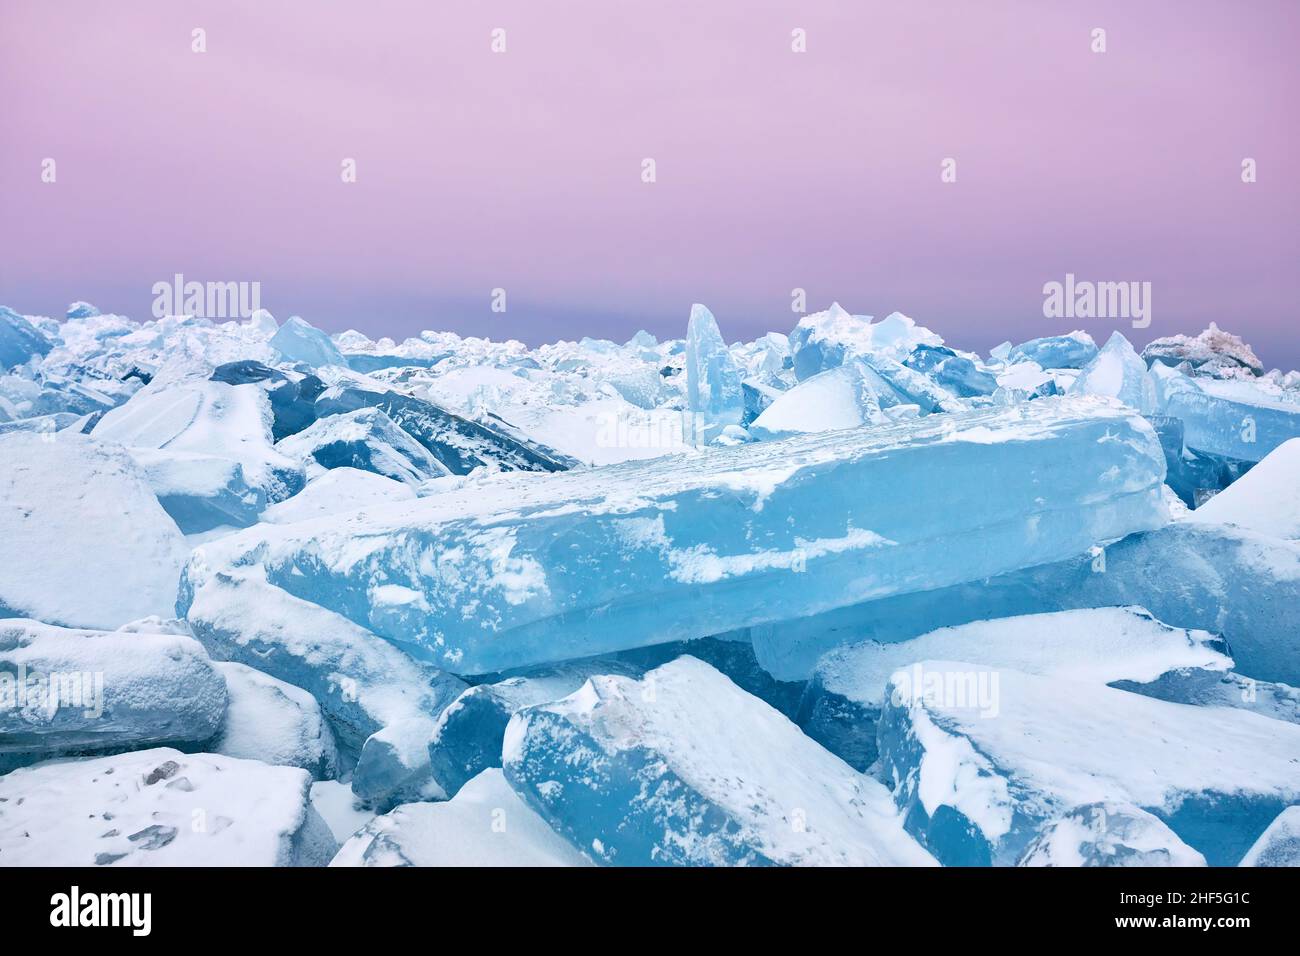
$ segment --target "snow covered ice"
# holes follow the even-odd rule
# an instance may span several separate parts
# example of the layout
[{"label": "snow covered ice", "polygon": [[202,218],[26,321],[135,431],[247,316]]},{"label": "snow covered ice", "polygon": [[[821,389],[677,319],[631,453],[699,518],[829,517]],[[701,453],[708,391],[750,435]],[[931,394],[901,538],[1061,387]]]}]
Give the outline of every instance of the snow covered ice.
[{"label": "snow covered ice", "polygon": [[1300,864],[1300,374],[1267,368],[1247,342],[1217,327],[1147,343],[1062,328],[979,355],[899,311],[878,320],[835,305],[747,341],[727,341],[749,318],[693,306],[675,338],[648,334],[529,345],[430,331],[400,341],[257,312],[242,322],[173,315],[139,322],[76,301],[57,318],[0,309],[0,864],[409,866],[774,865],[1272,866]]}]

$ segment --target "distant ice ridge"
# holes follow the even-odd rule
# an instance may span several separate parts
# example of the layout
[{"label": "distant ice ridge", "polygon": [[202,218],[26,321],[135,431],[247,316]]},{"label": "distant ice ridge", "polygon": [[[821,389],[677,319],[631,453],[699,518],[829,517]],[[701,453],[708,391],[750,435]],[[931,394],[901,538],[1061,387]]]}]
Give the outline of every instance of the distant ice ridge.
[{"label": "distant ice ridge", "polygon": [[261,525],[205,545],[183,572],[178,610],[186,613],[207,584],[253,564],[268,583],[340,615],[443,669],[470,675],[712,634],[902,593],[949,585],[1081,553],[1096,542],[1159,526],[1167,519],[1161,488],[1165,462],[1154,434],[1142,419],[1119,405],[1085,397],[931,417],[870,429],[830,432],[609,468],[545,476],[510,476],[414,501],[290,525]]}]

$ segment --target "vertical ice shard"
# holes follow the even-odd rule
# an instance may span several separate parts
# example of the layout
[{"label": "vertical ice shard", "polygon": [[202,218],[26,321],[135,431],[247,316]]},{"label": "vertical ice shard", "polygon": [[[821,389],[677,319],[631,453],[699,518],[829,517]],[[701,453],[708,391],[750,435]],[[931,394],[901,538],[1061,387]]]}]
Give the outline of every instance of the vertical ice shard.
[{"label": "vertical ice shard", "polygon": [[1145,364],[1125,337],[1120,332],[1114,332],[1103,348],[1084,366],[1070,391],[1071,394],[1091,394],[1113,397],[1144,414],[1156,411],[1156,395],[1155,386]]},{"label": "vertical ice shard", "polygon": [[786,439],[549,476],[512,476],[403,503],[292,525],[261,525],[208,544],[187,569],[181,599],[222,570],[260,564],[270,583],[337,613],[456,674],[488,673],[719,633],[894,595],[939,587],[1079,554],[1096,542],[1165,523],[1163,454],[1146,422],[1114,403],[1095,399],[1057,400]]},{"label": "vertical ice shard", "polygon": [[686,360],[688,403],[690,410],[702,418],[706,440],[728,425],[740,425],[744,415],[744,400],[740,371],[733,360],[711,312],[704,305],[694,304],[690,314],[686,342]]},{"label": "vertical ice shard", "polygon": [[503,752],[506,778],[513,788],[559,833],[598,862],[617,865],[929,865],[934,861],[904,832],[883,785],[856,772],[802,734],[794,724],[699,660],[685,656],[648,673],[642,681],[621,677],[594,677],[578,692],[562,701],[522,710],[510,720]]}]

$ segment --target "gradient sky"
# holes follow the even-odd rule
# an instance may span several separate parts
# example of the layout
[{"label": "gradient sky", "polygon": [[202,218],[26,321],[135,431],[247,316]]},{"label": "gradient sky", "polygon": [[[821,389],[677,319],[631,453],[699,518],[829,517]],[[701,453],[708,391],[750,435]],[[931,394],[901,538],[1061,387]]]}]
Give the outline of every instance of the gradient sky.
[{"label": "gradient sky", "polygon": [[[276,317],[297,313],[322,328],[403,337],[426,327],[538,342],[586,334],[623,340],[638,328],[680,336],[692,301],[709,304],[730,340],[791,328],[790,289],[806,288],[811,309],[839,303],[878,316],[901,309],[960,347],[977,348],[1083,326],[1102,338],[1118,327],[1139,342],[1216,322],[1250,340],[1268,366],[1300,367],[1297,304],[1300,4],[1290,0],[1054,3],[1006,0],[659,0],[649,3],[585,0],[177,2],[5,0],[0,10],[0,302],[29,313],[58,314],[74,298],[147,319],[155,283],[181,271],[189,280],[256,280]],[[1122,320],[1058,321],[1042,317],[1042,285],[1072,272],[1082,279],[1152,281],[1154,324],[1139,333]],[[506,28],[508,53],[490,53],[491,28]],[[1242,157],[1258,160],[1259,182],[1241,183]],[[358,183],[341,183],[342,158],[357,159]],[[507,289],[508,312],[489,311],[492,288]],[[807,30],[808,53],[790,52],[792,28]],[[940,182],[942,158],[957,159],[958,182]],[[1107,29],[1107,53],[1090,52],[1092,28]],[[192,28],[207,30],[207,53],[190,52]],[[640,182],[642,158],[656,159],[658,182]],[[57,184],[40,182],[43,158],[57,160]]]}]

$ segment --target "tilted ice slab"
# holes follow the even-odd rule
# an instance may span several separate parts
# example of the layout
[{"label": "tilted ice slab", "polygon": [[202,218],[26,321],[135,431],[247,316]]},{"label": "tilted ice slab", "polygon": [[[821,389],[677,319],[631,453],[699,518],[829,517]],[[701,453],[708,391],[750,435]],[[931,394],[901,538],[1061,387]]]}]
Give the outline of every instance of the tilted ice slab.
[{"label": "tilted ice slab", "polygon": [[187,549],[174,521],[164,512],[138,465],[122,448],[68,432],[51,435],[20,433],[0,435],[0,592],[0,617],[28,617],[71,626],[110,628],[153,614],[171,616],[178,580]]},{"label": "tilted ice slab", "polygon": [[184,534],[200,533],[219,527],[246,527],[256,522],[259,514],[267,505],[264,488],[248,486],[240,462],[219,456],[165,449],[133,448],[129,451],[142,469],[160,503]]},{"label": "tilted ice slab", "polygon": [[331,778],[337,773],[337,755],[333,735],[317,701],[306,691],[240,663],[217,662],[216,668],[225,679],[230,699],[218,735],[206,749],[226,756],[259,760],[273,765],[298,767],[308,771],[316,779]]},{"label": "tilted ice slab", "polygon": [[1092,683],[950,661],[927,661],[918,665],[927,676],[920,684],[910,669],[894,674],[878,728],[882,771],[895,784],[894,795],[909,829],[944,864],[1013,864],[1042,825],[1077,806],[1105,801],[1133,804],[1157,816],[1212,865],[1234,865],[1282,809],[1300,800],[1300,727],[1240,710],[1173,704]]},{"label": "tilted ice slab", "polygon": [[1245,855],[1239,865],[1250,867],[1300,867],[1300,805],[1289,807],[1278,816]]},{"label": "tilted ice slab", "polygon": [[299,463],[275,450],[272,444],[272,410],[266,393],[259,384],[232,385],[219,381],[185,380],[169,384],[155,382],[135,394],[129,401],[105,414],[92,433],[96,439],[117,442],[126,446],[214,456],[239,463],[248,485],[261,490],[268,502],[283,500],[301,488],[304,480]]},{"label": "tilted ice slab", "polygon": [[506,780],[557,831],[598,862],[619,865],[930,865],[934,861],[904,832],[884,786],[856,772],[801,733],[793,723],[699,660],[684,656],[650,672],[641,680],[612,676],[592,678],[580,691],[561,701],[522,710],[511,719],[503,749]]},{"label": "tilted ice slab", "polygon": [[23,316],[8,307],[0,306],[0,371],[25,363],[35,356],[39,357],[48,353],[52,347],[50,340]]},{"label": "tilted ice slab", "polygon": [[1300,402],[1285,401],[1280,392],[1249,381],[1192,378],[1157,362],[1150,371],[1156,384],[1160,412],[1183,420],[1186,447],[1200,452],[1247,461],[1259,461],[1284,442],[1300,436]]},{"label": "tilted ice slab", "polygon": [[1008,668],[1039,675],[1058,675],[1102,685],[1121,680],[1148,682],[1176,668],[1207,668],[1224,673],[1232,664],[1220,639],[1206,631],[1189,631],[1164,625],[1140,608],[1100,608],[996,619],[936,630],[911,640],[887,644],[871,641],[839,648],[822,656],[806,689],[797,720],[807,733],[858,769],[865,770],[876,758],[877,723],[891,676],[901,668],[932,658],[950,658],[994,668]]},{"label": "tilted ice slab", "polygon": [[1044,368],[1082,368],[1097,355],[1098,349],[1092,337],[1086,332],[1077,330],[1068,334],[1037,338],[1011,348],[1006,357],[1008,365],[1024,362],[1032,362]]},{"label": "tilted ice slab", "polygon": [[1155,385],[1143,361],[1125,337],[1115,331],[1105,345],[1082,369],[1071,388],[1071,394],[1090,394],[1114,397],[1128,406],[1144,413],[1155,412],[1157,402]]},{"label": "tilted ice slab", "polygon": [[259,866],[324,865],[337,848],[327,826],[308,802],[310,776],[302,770],[209,754],[184,754],[166,747],[88,760],[56,761],[14,771],[0,778],[0,866]]},{"label": "tilted ice slab", "polygon": [[1245,475],[1208,500],[1189,517],[1192,521],[1228,524],[1270,536],[1291,540],[1300,540],[1300,437],[1282,442]]},{"label": "tilted ice slab", "polygon": [[328,335],[297,316],[291,316],[271,338],[269,344],[279,352],[287,361],[303,363],[314,367],[329,366],[347,366],[347,362]]},{"label": "tilted ice slab", "polygon": [[[194,632],[216,659],[238,661],[312,693],[328,719],[345,761],[355,761],[368,737],[387,726],[418,717],[433,718],[465,688],[461,681],[414,661],[384,641],[345,618],[290,595],[259,578],[260,568],[211,575],[189,601],[188,618]],[[196,551],[195,560],[202,560],[205,547]]]},{"label": "tilted ice slab", "polygon": [[227,683],[198,642],[183,634],[68,629],[21,619],[0,620],[0,764],[16,756],[39,759],[63,753],[173,744],[200,744],[212,737],[226,713]]},{"label": "tilted ice slab", "polygon": [[352,412],[329,416],[318,420],[304,430],[277,443],[277,451],[303,463],[309,478],[325,469],[348,467],[370,472],[414,486],[428,479],[447,475],[451,472],[423,446],[401,428],[380,408],[363,408]]},{"label": "tilted ice slab", "polygon": [[340,614],[454,673],[483,673],[708,635],[904,592],[938,587],[1077,554],[1093,543],[1165,522],[1161,490],[1164,462],[1158,440],[1144,420],[1108,401],[1042,400],[1021,406],[942,416],[874,428],[820,434],[552,476],[515,476],[402,504],[286,526],[262,525],[209,544],[188,566],[181,585],[180,608],[220,569],[258,562],[270,583]]},{"label": "tilted ice slab", "polygon": [[406,804],[369,822],[345,843],[329,865],[377,867],[386,866],[488,866],[521,867],[590,866],[590,861],[550,828],[548,824],[513,791],[498,768],[485,770],[466,783],[450,802]]}]

